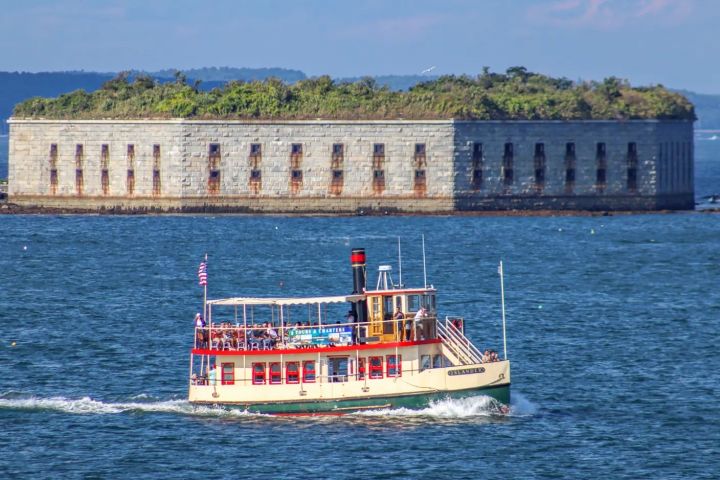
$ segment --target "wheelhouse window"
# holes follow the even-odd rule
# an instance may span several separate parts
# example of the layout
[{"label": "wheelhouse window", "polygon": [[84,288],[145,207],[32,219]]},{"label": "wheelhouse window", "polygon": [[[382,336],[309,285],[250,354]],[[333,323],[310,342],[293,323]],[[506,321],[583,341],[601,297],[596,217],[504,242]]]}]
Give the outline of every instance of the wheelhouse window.
[{"label": "wheelhouse window", "polygon": [[299,384],[299,362],[288,362],[286,365],[286,383],[291,384]]},{"label": "wheelhouse window", "polygon": [[315,383],[316,379],[316,374],[315,361],[304,361],[303,364],[303,383]]},{"label": "wheelhouse window", "polygon": [[235,381],[234,380],[234,374],[235,368],[234,363],[222,363],[221,385],[234,385]]},{"label": "wheelhouse window", "polygon": [[270,380],[269,384],[282,384],[282,373],[281,364],[278,362],[272,362],[269,366]]},{"label": "wheelhouse window", "polygon": [[441,354],[435,354],[433,357],[433,363],[432,367],[435,368],[442,368],[443,366],[443,358]]},{"label": "wheelhouse window", "polygon": [[408,295],[407,299],[408,303],[408,311],[413,312],[415,312],[419,310],[420,304],[420,296],[418,295]]},{"label": "wheelhouse window", "polygon": [[379,379],[383,378],[383,361],[382,357],[369,357],[369,370],[370,370],[369,374],[371,379]]},{"label": "wheelhouse window", "polygon": [[386,373],[388,378],[394,377],[398,377],[402,376],[402,355],[395,356],[397,355],[387,355],[387,371]]},{"label": "wheelhouse window", "polygon": [[255,385],[260,385],[265,384],[265,363],[252,363],[252,383]]}]

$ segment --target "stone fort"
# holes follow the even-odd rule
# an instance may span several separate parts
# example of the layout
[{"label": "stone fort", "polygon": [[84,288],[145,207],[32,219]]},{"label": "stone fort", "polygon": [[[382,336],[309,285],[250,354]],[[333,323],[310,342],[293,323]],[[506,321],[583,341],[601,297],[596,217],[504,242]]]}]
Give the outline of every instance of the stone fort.
[{"label": "stone fort", "polygon": [[9,201],[23,206],[86,210],[185,212],[332,213],[448,213],[466,211],[519,210],[629,210],[690,209],[694,208],[693,125],[691,120],[585,120],[579,121],[341,120],[246,121],[212,120],[72,120],[10,119]]}]

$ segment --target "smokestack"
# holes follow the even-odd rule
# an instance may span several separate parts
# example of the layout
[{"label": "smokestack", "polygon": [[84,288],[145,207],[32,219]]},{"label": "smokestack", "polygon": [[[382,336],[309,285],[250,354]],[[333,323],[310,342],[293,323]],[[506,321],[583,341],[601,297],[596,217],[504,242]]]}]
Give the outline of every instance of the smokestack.
[{"label": "smokestack", "polygon": [[[351,250],[351,263],[353,274],[353,294],[363,294],[366,286],[366,258],[364,248],[356,248]],[[362,323],[367,321],[367,306],[365,300],[353,304],[353,312],[358,322]]]}]

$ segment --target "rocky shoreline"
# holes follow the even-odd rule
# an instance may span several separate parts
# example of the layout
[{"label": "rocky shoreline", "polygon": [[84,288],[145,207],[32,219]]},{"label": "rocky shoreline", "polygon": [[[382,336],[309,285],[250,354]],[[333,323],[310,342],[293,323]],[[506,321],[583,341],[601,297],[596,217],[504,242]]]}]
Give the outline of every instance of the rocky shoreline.
[{"label": "rocky shoreline", "polygon": [[486,211],[459,211],[430,213],[426,212],[404,212],[381,210],[330,213],[326,212],[279,212],[275,213],[242,211],[235,211],[228,209],[178,209],[169,211],[157,209],[99,209],[53,208],[33,206],[24,206],[0,200],[0,215],[119,215],[123,216],[146,215],[221,215],[296,216],[331,217],[375,216],[472,216],[485,217],[518,216],[537,217],[578,216],[588,217],[645,214],[702,213],[720,213],[720,208],[707,208],[696,210],[663,210],[649,211],[645,210],[611,211],[602,210],[598,211],[576,210],[508,210]]}]

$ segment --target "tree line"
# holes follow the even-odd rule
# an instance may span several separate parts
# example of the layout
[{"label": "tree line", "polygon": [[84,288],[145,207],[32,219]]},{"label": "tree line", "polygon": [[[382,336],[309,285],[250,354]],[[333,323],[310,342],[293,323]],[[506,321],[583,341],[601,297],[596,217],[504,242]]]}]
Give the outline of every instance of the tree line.
[{"label": "tree line", "polygon": [[686,97],[662,86],[632,87],[626,80],[610,77],[600,81],[575,82],[565,78],[556,78],[528,71],[523,67],[511,67],[504,73],[495,73],[486,68],[478,76],[450,75],[419,83],[405,91],[394,91],[367,76],[352,82],[335,81],[328,76],[303,79],[291,84],[275,78],[258,81],[231,81],[218,88],[202,89],[199,81],[189,82],[184,74],[176,72],[174,81],[162,82],[145,75],[134,75],[124,72],[107,81],[96,91],[77,90],[54,98],[31,98],[16,105],[13,114],[17,118],[91,119],[158,118],[239,119],[419,119],[545,120],[624,119],[695,119],[694,107]]}]

